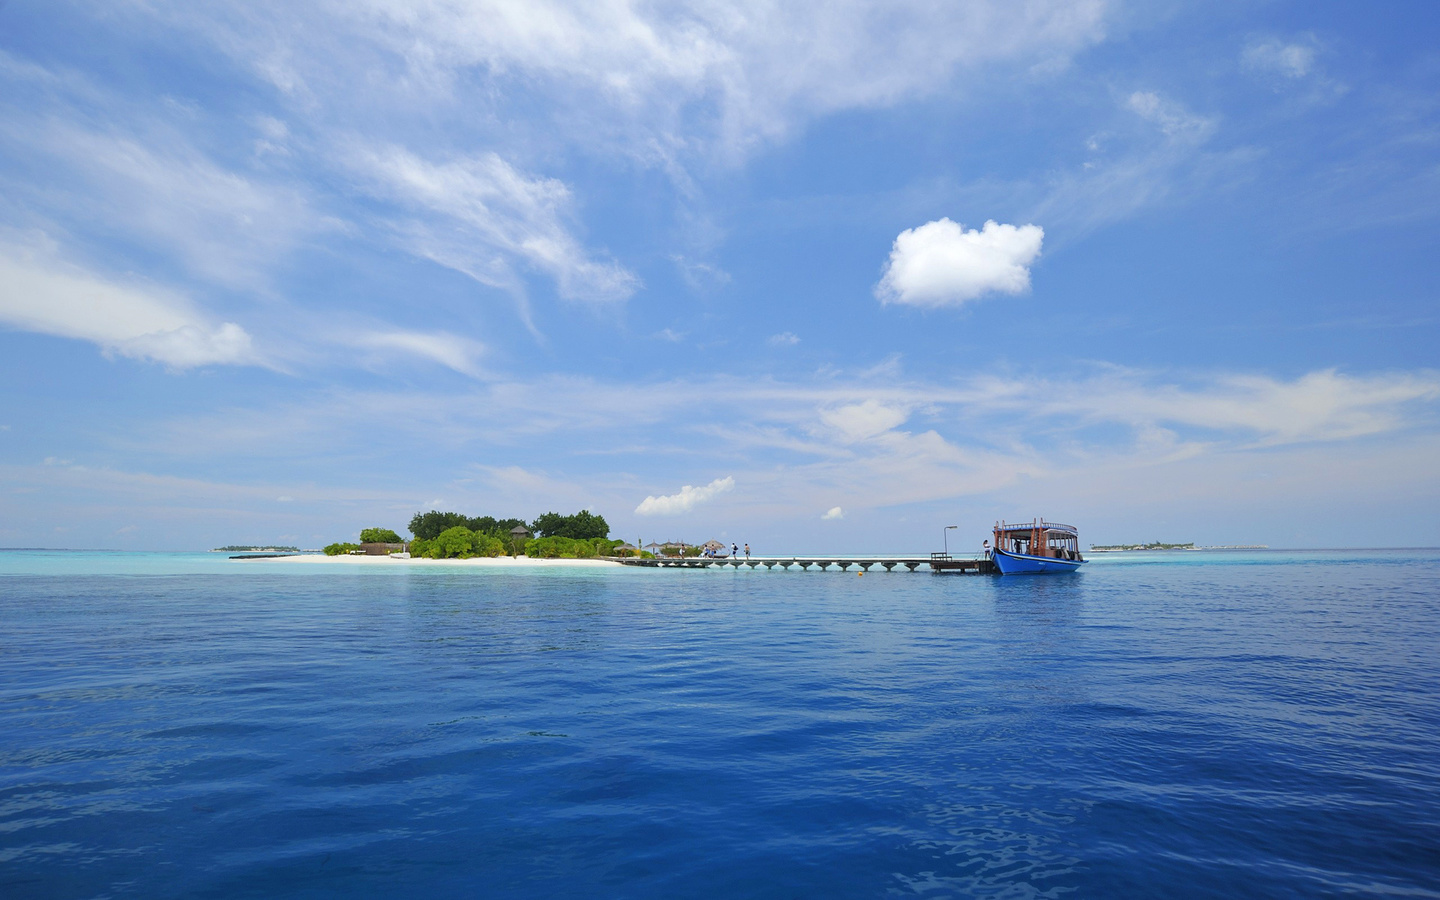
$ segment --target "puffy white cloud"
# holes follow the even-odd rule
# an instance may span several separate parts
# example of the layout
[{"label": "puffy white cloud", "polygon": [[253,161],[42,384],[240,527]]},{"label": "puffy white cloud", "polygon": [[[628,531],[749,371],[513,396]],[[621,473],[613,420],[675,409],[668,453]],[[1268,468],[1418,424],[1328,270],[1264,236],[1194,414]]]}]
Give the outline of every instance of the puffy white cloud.
[{"label": "puffy white cloud", "polygon": [[989,293],[1024,294],[1030,287],[1029,267],[1040,254],[1044,233],[1041,227],[1031,224],[1017,226],[987,221],[980,230],[967,230],[960,224],[945,218],[899,233],[875,295],[884,302],[930,307],[959,305]]},{"label": "puffy white cloud", "polygon": [[794,346],[800,342],[800,338],[791,332],[787,332],[779,333],[771,336],[767,341],[771,346]]},{"label": "puffy white cloud", "polygon": [[397,146],[358,150],[351,155],[351,165],[367,179],[374,193],[424,215],[399,226],[413,251],[495,287],[519,291],[522,282],[514,264],[537,268],[555,277],[560,295],[570,300],[610,301],[627,299],[639,285],[639,278],[615,262],[594,260],[565,224],[572,200],[570,189],[557,179],[527,177],[494,152],[440,162],[429,161]]},{"label": "puffy white cloud", "polygon": [[720,494],[734,489],[734,477],[726,477],[699,488],[688,485],[683,486],[680,492],[672,495],[648,496],[636,507],[635,513],[639,515],[676,515],[685,513]]},{"label": "puffy white cloud", "polygon": [[1302,79],[1313,71],[1318,49],[1311,38],[1303,42],[1288,43],[1277,39],[1252,42],[1245,47],[1241,56],[1242,64],[1249,70],[1260,73],[1277,75],[1290,79]]},{"label": "puffy white cloud", "polygon": [[830,521],[842,519],[844,517],[844,513],[841,507],[835,506],[830,509],[821,516],[821,519],[825,521]]},{"label": "puffy white cloud", "polygon": [[248,333],[236,323],[213,323],[182,297],[157,289],[119,284],[49,258],[44,254],[0,245],[0,324],[20,330],[91,341],[110,353],[138,359],[149,359],[179,369],[211,364],[254,364],[259,362]]}]

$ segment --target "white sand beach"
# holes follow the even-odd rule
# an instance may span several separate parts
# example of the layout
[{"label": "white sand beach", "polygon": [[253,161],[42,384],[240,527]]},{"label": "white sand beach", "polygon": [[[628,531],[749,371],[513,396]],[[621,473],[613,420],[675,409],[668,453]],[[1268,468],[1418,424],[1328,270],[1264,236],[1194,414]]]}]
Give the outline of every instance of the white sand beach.
[{"label": "white sand beach", "polygon": [[491,558],[451,559],[407,558],[355,555],[324,556],[317,553],[289,556],[264,558],[264,562],[286,562],[298,564],[389,566],[460,566],[505,568],[526,567],[575,568],[616,567],[622,565],[614,560],[602,559],[555,559],[504,556]]}]

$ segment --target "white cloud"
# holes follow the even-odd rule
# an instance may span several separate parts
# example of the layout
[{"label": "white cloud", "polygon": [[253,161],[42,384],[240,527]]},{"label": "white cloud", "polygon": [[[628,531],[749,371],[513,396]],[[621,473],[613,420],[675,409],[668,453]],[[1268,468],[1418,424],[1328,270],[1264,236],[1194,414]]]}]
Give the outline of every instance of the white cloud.
[{"label": "white cloud", "polygon": [[1289,79],[1302,79],[1313,71],[1318,50],[1312,37],[1305,42],[1288,43],[1275,39],[1252,42],[1243,49],[1241,59],[1244,67],[1254,72],[1279,76]]},{"label": "white cloud", "polygon": [[773,346],[793,346],[799,343],[801,338],[789,331],[773,335],[766,342]]},{"label": "white cloud", "polygon": [[844,513],[841,507],[835,506],[830,509],[821,516],[821,520],[828,521],[839,520],[844,517]]},{"label": "white cloud", "polygon": [[[83,112],[56,104],[55,115],[36,120],[19,113],[0,120],[0,139],[15,147],[18,155],[34,157],[46,177],[9,183],[8,190],[62,216],[78,220],[86,231],[99,227],[122,239],[179,260],[192,272],[227,285],[255,286],[303,238],[336,226],[313,210],[303,190],[221,166],[195,147],[186,134],[140,112],[133,113],[131,131],[104,130],[61,118],[82,119]],[[122,99],[107,96],[101,102],[123,105]]]},{"label": "white cloud", "polygon": [[186,299],[157,288],[119,284],[49,258],[43,253],[0,245],[0,324],[20,330],[90,341],[112,354],[155,361],[179,369],[211,364],[259,364],[248,333],[234,322],[214,323],[196,310]]},{"label": "white cloud", "polygon": [[875,295],[884,302],[930,307],[959,305],[988,293],[1022,294],[1030,289],[1029,267],[1040,253],[1044,230],[1033,224],[1017,226],[987,221],[981,230],[965,230],[962,225],[944,218],[899,233]]},{"label": "white cloud", "polygon": [[412,211],[429,214],[429,218],[415,218],[399,227],[413,251],[486,284],[519,292],[523,283],[515,265],[539,269],[555,278],[560,296],[570,300],[602,302],[624,300],[641,285],[634,274],[617,263],[593,259],[565,223],[573,200],[568,186],[555,179],[527,177],[494,152],[440,162],[426,160],[402,148],[395,146],[354,151],[350,164],[367,179],[375,194],[395,201]]},{"label": "white cloud", "polygon": [[1165,135],[1174,138],[1196,138],[1206,136],[1215,128],[1213,120],[1191,113],[1181,104],[1153,92],[1136,91],[1128,97],[1125,104],[1128,109],[1144,119],[1157,125]]},{"label": "white cloud", "polygon": [[819,418],[826,425],[835,430],[844,442],[854,442],[871,438],[895,428],[904,423],[910,417],[907,408],[884,404],[874,398],[855,404],[849,404],[819,411]]},{"label": "white cloud", "polygon": [[1288,382],[1258,375],[1224,375],[1203,386],[1148,385],[1132,374],[1094,380],[1084,388],[1055,386],[1048,410],[1058,412],[1059,397],[1066,397],[1072,410],[1083,410],[1089,416],[1145,427],[1168,424],[1250,435],[1253,442],[1263,446],[1349,439],[1399,430],[1406,424],[1406,406],[1440,399],[1440,376],[1433,372],[1350,376],[1331,369],[1312,372]]},{"label": "white cloud", "polygon": [[1119,99],[1118,106],[1126,115],[1113,123],[1113,129],[1095,134],[1087,140],[1088,158],[1076,168],[1038,181],[1009,185],[972,199],[971,203],[1013,202],[1015,194],[1040,194],[1038,201],[1028,208],[1028,219],[1043,219],[1054,231],[1072,242],[1085,232],[1131,216],[1137,211],[1169,201],[1177,203],[1211,194],[1226,187],[1233,187],[1250,176],[1261,153],[1256,148],[1241,146],[1219,151],[1206,147],[1217,128],[1217,120],[1192,113],[1182,105],[1155,92],[1138,91]]},{"label": "white cloud", "polygon": [[[1287,486],[1267,495],[1266,504],[1323,505],[1317,497],[1362,496],[1349,479],[1380,486],[1381,496],[1402,496],[1401,481],[1419,478],[1433,495],[1440,482],[1427,462],[1440,435],[1440,372],[1424,370],[1353,375],[1323,369],[1297,378],[1227,372],[1153,372],[1098,366],[1044,378],[1010,373],[951,380],[916,380],[892,370],[877,375],[829,373],[801,381],[730,377],[661,381],[548,377],[532,381],[476,383],[461,390],[342,390],[319,396],[254,398],[253,407],[170,422],[145,421],[125,443],[149,460],[173,458],[302,464],[347,444],[364,440],[368,458],[411,458],[421,444],[432,462],[406,470],[426,491],[451,498],[418,506],[529,514],[544,508],[591,508],[629,536],[639,522],[694,509],[724,524],[786,522],[823,529],[817,510],[901,510],[964,497],[967,508],[995,504],[1063,518],[1064,497],[1098,512],[1115,503],[1128,510],[1156,502],[1125,484],[1167,485],[1159,496],[1179,498],[1170,516],[1225,495],[1253,514],[1263,506],[1217,472],[1274,471]],[[632,505],[657,479],[677,483],[698,464],[719,471],[742,464],[719,482]],[[269,487],[266,502],[286,493],[314,503],[310,487],[294,481]],[[1283,473],[1287,458],[1306,457],[1311,481]],[[475,463],[524,458],[527,469],[489,468]],[[712,488],[745,483],[743,496],[718,498]],[[337,482],[365,483],[364,472],[326,473]],[[407,517],[416,507],[413,489],[399,500]],[[1377,471],[1403,457],[1408,467]],[[1091,486],[1103,480],[1111,496]],[[75,455],[58,445],[47,452]]]},{"label": "white cloud", "polygon": [[353,338],[353,345],[366,348],[395,350],[431,360],[466,375],[479,378],[482,373],[477,361],[484,352],[483,345],[470,339],[444,332],[428,333],[401,331],[377,331],[360,334]]},{"label": "white cloud", "polygon": [[636,515],[679,515],[689,511],[699,504],[707,502],[720,494],[734,490],[734,477],[726,477],[699,488],[688,485],[683,486],[680,492],[672,495],[648,496],[635,508]]},{"label": "white cloud", "polygon": [[[921,0],[841,0],[828,4],[778,4],[767,0],[709,3],[566,2],[562,0],[434,0],[418,3],[383,0],[321,5],[258,2],[217,13],[193,4],[161,1],[144,9],[200,31],[298,102],[321,99],[374,119],[377,106],[392,112],[462,108],[467,115],[495,115],[508,89],[521,84],[529,107],[539,98],[550,102],[549,118],[578,142],[622,141],[637,155],[662,162],[681,150],[717,146],[730,157],[783,137],[817,117],[842,109],[878,107],[954,89],[955,73],[1004,66],[1058,70],[1070,55],[1102,40],[1111,5],[1107,0],[1032,0],[1022,5],[996,0],[939,5]],[[363,104],[353,88],[364,82]]]}]

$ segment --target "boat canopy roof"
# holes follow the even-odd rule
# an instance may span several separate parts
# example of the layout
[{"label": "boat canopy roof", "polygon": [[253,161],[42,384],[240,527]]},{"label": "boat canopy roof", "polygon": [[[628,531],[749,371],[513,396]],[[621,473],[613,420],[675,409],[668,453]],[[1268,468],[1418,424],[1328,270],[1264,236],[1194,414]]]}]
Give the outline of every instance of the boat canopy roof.
[{"label": "boat canopy roof", "polygon": [[1001,533],[1018,532],[1030,532],[1038,528],[1050,532],[1054,532],[1072,535],[1078,535],[1078,531],[1074,526],[1046,521],[1042,519],[1024,523],[1000,523],[997,527],[997,531]]}]

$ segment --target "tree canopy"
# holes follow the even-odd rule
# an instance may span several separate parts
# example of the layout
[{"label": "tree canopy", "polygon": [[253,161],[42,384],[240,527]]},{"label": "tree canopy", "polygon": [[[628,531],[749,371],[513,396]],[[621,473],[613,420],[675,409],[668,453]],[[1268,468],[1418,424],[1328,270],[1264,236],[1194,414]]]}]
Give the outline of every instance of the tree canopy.
[{"label": "tree canopy", "polygon": [[505,548],[501,540],[492,534],[474,532],[464,526],[454,526],[445,530],[432,540],[418,539],[411,543],[411,556],[437,559],[482,557],[495,557],[504,553]]},{"label": "tree canopy", "polygon": [[418,539],[427,541],[434,540],[445,530],[456,527],[464,527],[473,532],[485,534],[503,535],[507,540],[510,531],[518,525],[529,527],[521,518],[508,518],[498,519],[490,516],[470,517],[454,512],[441,512],[433,510],[427,513],[416,513],[409,525],[410,532]]},{"label": "tree canopy", "polygon": [[593,514],[586,509],[567,517],[554,512],[548,512],[535,520],[533,530],[538,537],[562,537],[577,540],[585,540],[608,537],[609,528],[603,516]]},{"label": "tree canopy", "polygon": [[375,527],[363,529],[360,533],[360,543],[402,543],[400,536],[393,530],[386,528]]}]

